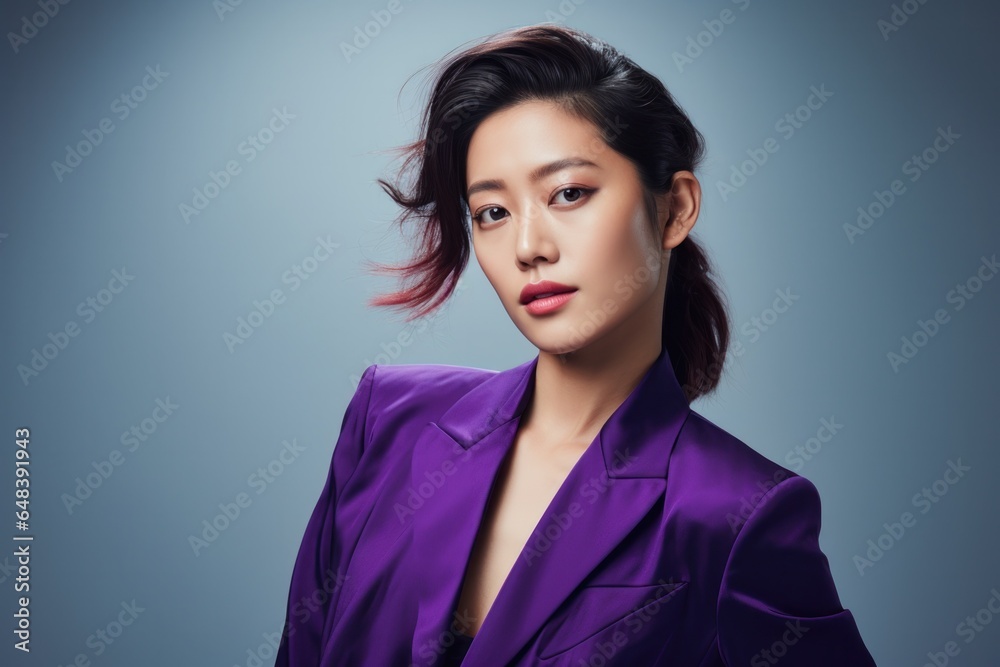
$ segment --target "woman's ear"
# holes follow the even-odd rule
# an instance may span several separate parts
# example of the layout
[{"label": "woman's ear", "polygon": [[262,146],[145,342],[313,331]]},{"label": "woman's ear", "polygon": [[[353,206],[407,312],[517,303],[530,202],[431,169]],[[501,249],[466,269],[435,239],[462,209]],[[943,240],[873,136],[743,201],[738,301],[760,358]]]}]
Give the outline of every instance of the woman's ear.
[{"label": "woman's ear", "polygon": [[700,211],[701,189],[699,182],[691,171],[677,171],[673,176],[671,191],[657,197],[660,225],[663,230],[663,236],[662,241],[664,249],[672,249],[676,247],[687,237],[697,220]]}]

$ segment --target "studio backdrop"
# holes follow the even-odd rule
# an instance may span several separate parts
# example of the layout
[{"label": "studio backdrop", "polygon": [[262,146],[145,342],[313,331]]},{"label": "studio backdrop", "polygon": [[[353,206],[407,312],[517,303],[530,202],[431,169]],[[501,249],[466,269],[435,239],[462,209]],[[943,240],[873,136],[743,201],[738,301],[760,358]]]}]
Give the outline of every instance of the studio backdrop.
[{"label": "studio backdrop", "polygon": [[392,223],[399,210],[375,183],[400,167],[389,150],[415,139],[432,64],[456,48],[510,27],[546,22],[567,24],[606,39],[662,80],[707,139],[702,212],[693,234],[706,247],[731,306],[733,337],[719,391],[692,404],[693,409],[818,487],[824,504],[821,541],[842,598],[879,665],[986,667],[1000,660],[998,352],[1000,240],[997,222],[998,12],[993,4],[960,0],[631,2],[593,0],[487,3],[421,0],[366,0],[354,3],[217,0],[153,3],[11,0],[2,10],[3,135],[0,232],[2,437],[0,587],[3,665],[254,666],[273,664],[298,543],[323,485],[344,411],[366,366],[432,362],[507,370],[538,353],[513,325],[473,257],[453,297],[435,314],[409,322],[366,301],[398,285],[368,273],[365,263],[407,260],[411,248]]}]

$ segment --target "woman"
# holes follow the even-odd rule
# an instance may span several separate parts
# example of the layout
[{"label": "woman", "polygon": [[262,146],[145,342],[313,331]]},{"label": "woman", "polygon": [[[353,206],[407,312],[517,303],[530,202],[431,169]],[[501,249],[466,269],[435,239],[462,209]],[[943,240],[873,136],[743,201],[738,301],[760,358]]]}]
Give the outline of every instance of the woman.
[{"label": "woman", "polygon": [[660,82],[610,46],[584,33],[548,24],[506,31],[445,60],[436,80],[417,141],[406,149],[417,176],[410,194],[379,181],[403,210],[400,221],[418,219],[423,243],[413,263],[396,269],[415,283],[372,304],[410,307],[414,317],[432,311],[452,293],[472,249],[513,323],[538,350],[536,358],[503,372],[444,365],[370,365],[348,405],[325,488],[308,524],[293,572],[278,665],[692,665],[874,665],[850,612],[841,606],[826,558],[819,548],[820,500],[814,484],[772,462],[689,408],[690,401],[716,389],[729,341],[727,314],[703,253],[690,234],[700,212],[701,188],[693,173],[703,155],[703,138]]}]

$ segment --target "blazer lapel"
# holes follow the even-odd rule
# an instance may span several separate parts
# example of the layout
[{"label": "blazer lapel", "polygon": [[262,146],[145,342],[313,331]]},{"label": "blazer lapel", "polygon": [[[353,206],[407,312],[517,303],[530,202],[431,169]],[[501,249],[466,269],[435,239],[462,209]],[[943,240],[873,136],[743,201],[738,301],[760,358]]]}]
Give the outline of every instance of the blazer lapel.
[{"label": "blazer lapel", "polygon": [[[465,665],[510,664],[553,613],[632,530],[664,494],[668,461],[675,441],[689,410],[664,349],[625,401],[616,409],[565,479],[533,531],[504,582],[469,651]],[[508,371],[498,372],[463,396],[436,422],[428,422],[415,444],[412,471],[412,579],[418,594],[418,609],[411,658],[415,664],[434,664],[439,653],[452,643],[456,631],[462,631],[462,610],[455,610],[470,556],[499,469],[513,443],[522,414],[533,392],[537,357]]]}]

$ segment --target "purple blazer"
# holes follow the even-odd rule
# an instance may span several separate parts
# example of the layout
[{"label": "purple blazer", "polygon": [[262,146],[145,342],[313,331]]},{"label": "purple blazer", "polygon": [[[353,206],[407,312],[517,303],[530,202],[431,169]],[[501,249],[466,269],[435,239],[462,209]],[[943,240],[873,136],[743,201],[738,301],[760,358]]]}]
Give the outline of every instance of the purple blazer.
[{"label": "purple blazer", "polygon": [[[708,666],[854,667],[875,665],[850,611],[842,608],[826,557],[819,547],[821,499],[813,483],[766,458],[689,408],[664,349],[626,400],[613,413],[558,490],[514,564],[462,663],[470,667],[525,666]],[[372,365],[366,369],[345,414],[327,480],[307,526],[292,573],[285,625],[276,660],[277,667],[434,665],[464,626],[465,616],[456,609],[472,547],[497,474],[534,387],[535,359],[503,372],[447,365]]]}]

